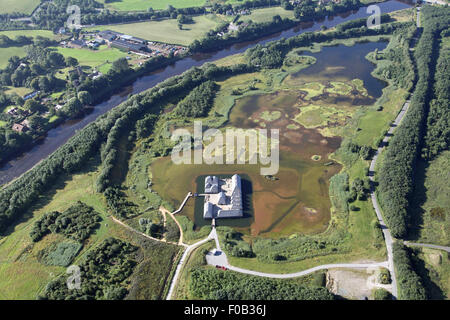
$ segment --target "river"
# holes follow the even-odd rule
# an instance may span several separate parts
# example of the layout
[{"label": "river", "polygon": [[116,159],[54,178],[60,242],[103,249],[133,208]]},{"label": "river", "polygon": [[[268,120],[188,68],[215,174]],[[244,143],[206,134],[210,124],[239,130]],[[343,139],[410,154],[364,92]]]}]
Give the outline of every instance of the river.
[{"label": "river", "polygon": [[[297,26],[281,32],[252,41],[240,43],[218,51],[206,54],[197,54],[190,56],[178,61],[171,65],[139,78],[130,86],[125,87],[121,92],[112,96],[107,100],[95,106],[92,112],[81,119],[74,121],[69,121],[49,131],[44,139],[27,152],[3,165],[0,169],[0,185],[7,183],[26,172],[61,146],[78,131],[94,120],[98,117],[126,100],[129,94],[136,94],[153,87],[160,82],[175,75],[178,75],[195,66],[200,66],[207,62],[212,62],[230,55],[240,53],[258,44],[262,44],[283,38],[288,38],[309,31],[317,31],[323,26],[329,28],[346,21],[370,16],[366,11],[366,7],[359,8],[359,10],[340,14],[336,16],[309,23],[302,23]],[[395,0],[389,1],[377,4],[381,10],[381,14],[403,9],[413,6],[412,4]]]}]

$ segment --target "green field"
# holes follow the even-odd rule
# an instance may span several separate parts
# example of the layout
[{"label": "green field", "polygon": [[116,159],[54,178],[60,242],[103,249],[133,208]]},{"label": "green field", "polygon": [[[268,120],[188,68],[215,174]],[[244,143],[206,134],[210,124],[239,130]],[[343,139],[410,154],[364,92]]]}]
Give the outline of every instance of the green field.
[{"label": "green field", "polygon": [[41,0],[0,0],[0,14],[18,12],[27,14],[31,14],[35,8],[39,5],[40,1]]},{"label": "green field", "polygon": [[173,44],[188,45],[196,39],[202,38],[206,32],[216,27],[219,24],[213,20],[213,16],[209,15],[207,16],[199,16],[194,18],[195,23],[183,25],[183,30],[179,30],[177,20],[173,19],[158,21],[153,21],[137,23],[103,26],[90,28],[90,30],[111,30],[138,37],[148,40]]},{"label": "green field", "polygon": [[[120,0],[106,5],[106,7],[120,11],[145,11],[151,7],[156,10],[167,9],[167,5],[171,5],[176,8],[197,7],[205,5],[205,0]],[[100,0],[99,2],[104,3],[104,0]]]},{"label": "green field", "polygon": [[9,58],[13,56],[18,56],[21,58],[26,56],[25,47],[9,47],[7,48],[1,48],[0,63],[0,69],[2,69],[6,67],[8,63]]},{"label": "green field", "polygon": [[60,36],[53,34],[53,32],[48,30],[10,30],[8,31],[0,31],[0,35],[5,35],[12,39],[20,35],[24,36],[33,37],[40,36],[52,39],[56,39]]},{"label": "green field", "polygon": [[112,62],[120,58],[128,56],[127,53],[115,48],[109,48],[105,46],[101,46],[98,50],[84,49],[67,48],[63,48],[59,47],[55,48],[58,52],[65,56],[65,57],[70,56],[78,60],[79,64],[82,65],[92,67],[92,68],[102,66],[98,69],[102,72],[107,72]]},{"label": "green field", "polygon": [[278,15],[282,18],[288,18],[293,19],[294,17],[294,11],[292,10],[286,10],[280,7],[271,7],[269,8],[265,8],[253,10],[250,15],[244,15],[240,17],[241,22],[242,21],[247,21],[251,20],[254,22],[265,22],[272,21],[273,16]]}]

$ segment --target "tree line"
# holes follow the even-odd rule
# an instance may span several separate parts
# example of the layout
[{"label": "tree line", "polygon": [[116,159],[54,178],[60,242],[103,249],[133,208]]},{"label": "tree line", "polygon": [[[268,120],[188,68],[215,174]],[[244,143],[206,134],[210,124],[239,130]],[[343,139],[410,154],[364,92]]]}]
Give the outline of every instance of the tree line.
[{"label": "tree line", "polygon": [[229,272],[208,268],[197,267],[192,269],[189,275],[189,289],[191,296],[203,299],[218,300],[334,300],[334,295],[328,291],[325,287],[300,285],[297,283],[284,279],[273,279],[241,274],[232,272]]},{"label": "tree line", "polygon": [[414,184],[414,175],[417,161],[426,131],[426,122],[433,83],[438,39],[441,30],[448,27],[450,20],[448,8],[426,6],[421,10],[423,17],[423,32],[418,43],[414,54],[418,73],[418,79],[408,111],[389,143],[384,160],[379,171],[379,197],[387,223],[394,237],[402,238],[407,234],[409,221],[408,210]]},{"label": "tree line", "polygon": [[[432,160],[444,150],[448,150],[450,141],[450,79],[448,75],[450,74],[450,49],[447,47],[442,47],[440,50],[436,66],[436,71],[434,81],[433,98],[431,99],[427,121],[427,130],[424,147],[422,151],[423,156],[428,160]],[[446,29],[441,34],[441,39],[450,37],[450,29]]]},{"label": "tree line", "polygon": [[409,249],[405,246],[399,242],[395,242],[393,246],[393,255],[396,274],[399,291],[398,298],[402,300],[426,300],[427,298],[426,292],[420,277],[414,270],[413,264],[411,260],[411,254]]}]

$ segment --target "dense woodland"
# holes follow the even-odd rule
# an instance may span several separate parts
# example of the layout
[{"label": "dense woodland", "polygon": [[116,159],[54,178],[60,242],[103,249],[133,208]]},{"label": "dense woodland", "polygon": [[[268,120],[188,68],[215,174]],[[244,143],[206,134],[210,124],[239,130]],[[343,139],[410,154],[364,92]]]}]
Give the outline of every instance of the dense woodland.
[{"label": "dense woodland", "polygon": [[333,300],[335,296],[324,287],[312,287],[301,285],[285,280],[265,278],[224,271],[208,268],[193,268],[190,273],[189,290],[194,297],[203,299],[222,300]]},{"label": "dense woodland", "polygon": [[417,273],[414,270],[413,264],[411,258],[411,253],[409,249],[402,244],[396,241],[393,246],[393,253],[397,279],[399,289],[398,298],[402,300],[424,300],[427,298],[425,290],[421,279]]},{"label": "dense woodland", "polygon": [[88,206],[83,203],[78,201],[78,202],[62,212],[55,211],[44,214],[40,219],[36,221],[30,234],[30,236],[34,242],[41,240],[43,236],[49,233],[58,233],[77,241],[81,242],[88,238],[93,231],[99,226],[99,222],[101,219],[98,213],[93,208]]},{"label": "dense woodland", "polygon": [[[423,151],[423,156],[429,160],[433,159],[443,151],[448,150],[450,141],[450,80],[449,76],[450,72],[450,48],[442,48],[439,53],[439,57],[436,66],[434,90],[432,94],[433,97],[429,105],[429,111],[427,121],[427,133],[425,139],[425,145]],[[447,29],[441,32],[441,39],[450,36],[450,29]]]},{"label": "dense woodland", "polygon": [[192,90],[183,100],[179,102],[174,112],[179,116],[184,117],[199,117],[206,116],[213,103],[215,95],[219,88],[217,84],[210,80],[201,84],[197,87]]},{"label": "dense woodland", "polygon": [[99,300],[119,300],[124,298],[128,292],[126,280],[133,272],[136,262],[134,258],[136,252],[138,248],[128,243],[118,239],[112,238],[108,238],[95,248],[87,252],[85,259],[79,265],[80,269],[81,289],[77,289],[69,290],[67,284],[68,276],[64,275],[48,283],[43,293],[38,299],[59,300],[88,300],[92,299]]},{"label": "dense woodland", "polygon": [[[416,61],[418,73],[418,79],[408,112],[397,129],[396,133],[390,141],[381,167],[379,171],[379,197],[387,223],[394,237],[403,237],[407,235],[410,218],[407,212],[414,184],[414,174],[426,131],[426,124],[430,101],[433,93],[433,83],[435,66],[440,33],[450,25],[450,8],[425,6],[421,11],[423,16],[423,31],[415,50],[414,56]],[[428,145],[433,145],[436,137],[429,134]],[[438,124],[435,128],[441,128]],[[435,141],[440,141],[440,137]]]}]

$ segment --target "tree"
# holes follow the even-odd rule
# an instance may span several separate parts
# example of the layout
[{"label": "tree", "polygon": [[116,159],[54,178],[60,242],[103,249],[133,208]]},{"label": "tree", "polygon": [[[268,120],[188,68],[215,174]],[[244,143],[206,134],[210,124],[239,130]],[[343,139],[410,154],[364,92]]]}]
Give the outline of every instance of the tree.
[{"label": "tree", "polygon": [[83,105],[88,105],[92,103],[92,97],[90,93],[86,91],[80,91],[78,94],[78,98]]},{"label": "tree", "polygon": [[129,61],[125,58],[120,58],[113,62],[111,69],[113,72],[120,73],[127,71],[130,69],[128,62]]},{"label": "tree", "polygon": [[76,67],[78,64],[78,60],[75,58],[69,56],[65,58],[65,62],[67,66],[72,67]]}]

